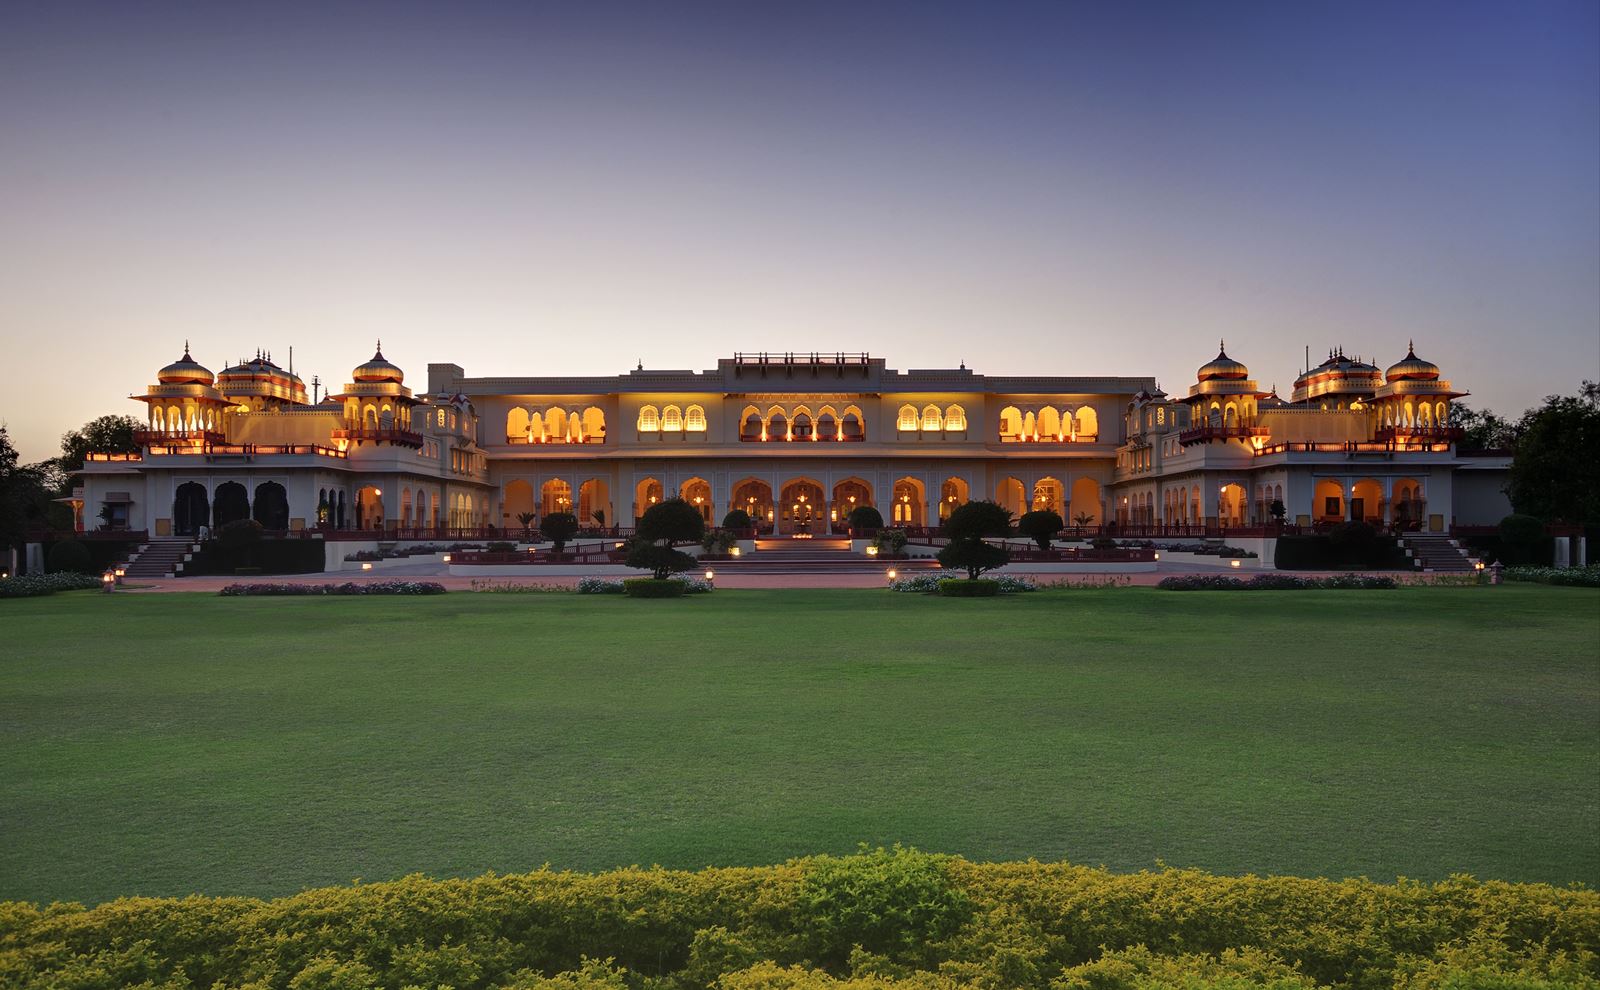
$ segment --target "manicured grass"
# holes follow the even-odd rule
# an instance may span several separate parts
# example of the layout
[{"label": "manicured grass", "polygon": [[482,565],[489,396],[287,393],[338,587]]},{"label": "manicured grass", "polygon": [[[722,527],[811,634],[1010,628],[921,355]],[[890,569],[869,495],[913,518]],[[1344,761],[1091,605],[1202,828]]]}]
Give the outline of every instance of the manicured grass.
[{"label": "manicured grass", "polygon": [[1520,586],[1379,592],[1171,593],[1139,588],[956,600],[868,591],[730,592],[666,602],[555,595],[451,595],[428,599],[223,599],[215,596],[80,593],[0,603],[0,898],[102,900],[119,894],[282,893],[328,882],[565,866],[752,864],[894,840],[978,859],[1040,857],[1137,870],[1162,861],[1217,871],[1436,878],[1458,870],[1502,879],[1600,882],[1600,592]]}]

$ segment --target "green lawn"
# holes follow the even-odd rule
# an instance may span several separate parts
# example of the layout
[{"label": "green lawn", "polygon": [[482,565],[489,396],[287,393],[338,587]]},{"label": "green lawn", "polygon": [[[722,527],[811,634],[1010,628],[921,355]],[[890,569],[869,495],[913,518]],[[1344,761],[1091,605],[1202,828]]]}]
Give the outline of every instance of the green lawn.
[{"label": "green lawn", "polygon": [[281,893],[330,882],[567,866],[748,864],[896,841],[984,860],[1034,857],[1138,869],[1162,861],[1217,871],[1436,878],[1458,870],[1503,879],[1600,883],[1600,592],[1517,585],[1495,589],[1229,594],[1124,590],[1049,592],[998,600],[942,600],[877,591],[731,592],[677,601],[458,593],[432,599],[224,599],[212,596],[79,593],[0,603],[0,898],[97,900],[120,894]]}]

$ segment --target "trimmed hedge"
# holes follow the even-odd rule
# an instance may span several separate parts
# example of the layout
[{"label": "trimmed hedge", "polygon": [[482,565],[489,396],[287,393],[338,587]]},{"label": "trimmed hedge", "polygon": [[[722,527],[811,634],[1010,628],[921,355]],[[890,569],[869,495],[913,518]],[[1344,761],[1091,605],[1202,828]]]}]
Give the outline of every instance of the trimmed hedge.
[{"label": "trimmed hedge", "polygon": [[1167,577],[1158,582],[1157,587],[1162,590],[1179,591],[1213,590],[1224,591],[1299,590],[1384,590],[1399,587],[1393,577],[1352,574],[1331,576],[1327,578],[1304,578],[1288,575],[1263,573],[1246,580],[1223,575],[1195,575]]},{"label": "trimmed hedge", "polygon": [[684,582],[669,578],[665,579],[647,578],[627,578],[622,582],[626,596],[634,598],[671,598],[682,597],[685,593],[686,587]]},{"label": "trimmed hedge", "polygon": [[51,573],[66,573],[89,574],[94,572],[94,565],[89,550],[82,542],[70,539],[60,541],[51,546],[46,556],[47,570]]},{"label": "trimmed hedge", "polygon": [[950,597],[993,597],[1000,593],[1000,581],[988,579],[955,579],[945,578],[938,581],[939,594]]},{"label": "trimmed hedge", "polygon": [[67,571],[47,574],[26,574],[0,580],[0,598],[17,598],[45,596],[60,591],[87,590],[101,587],[101,579],[96,576]]},{"label": "trimmed hedge", "polygon": [[1368,542],[1354,541],[1341,545],[1325,534],[1295,536],[1281,536],[1276,540],[1275,567],[1285,570],[1321,570],[1351,567],[1378,569],[1415,569],[1412,560],[1395,539],[1380,535]]},{"label": "trimmed hedge", "polygon": [[1503,579],[1512,581],[1529,582],[1566,586],[1591,587],[1600,587],[1600,565],[1592,564],[1581,568],[1525,567],[1508,567],[1503,572]]},{"label": "trimmed hedge", "polygon": [[1482,881],[1459,875],[1438,883],[1219,876],[1180,868],[1120,875],[1101,869],[1036,862],[980,863],[897,848],[842,857],[816,856],[767,867],[683,871],[631,868],[596,874],[551,871],[445,880],[414,876],[391,882],[314,889],[271,901],[238,897],[126,898],[97,906],[0,903],[0,984],[9,987],[293,988],[352,987],[560,988],[775,990],[782,988],[945,990],[978,987],[1042,990],[1301,987],[1384,988],[1595,987],[1600,978],[1600,893],[1584,888]]},{"label": "trimmed hedge", "polygon": [[325,544],[324,540],[280,539],[264,539],[236,549],[225,549],[218,540],[208,541],[184,568],[183,575],[232,575],[241,567],[257,567],[262,574],[287,574],[320,573],[325,570]]},{"label": "trimmed hedge", "polygon": [[262,596],[371,596],[394,595],[435,595],[447,593],[443,585],[433,582],[381,581],[383,582],[330,584],[258,583],[228,585],[220,590],[219,595],[233,597]]}]

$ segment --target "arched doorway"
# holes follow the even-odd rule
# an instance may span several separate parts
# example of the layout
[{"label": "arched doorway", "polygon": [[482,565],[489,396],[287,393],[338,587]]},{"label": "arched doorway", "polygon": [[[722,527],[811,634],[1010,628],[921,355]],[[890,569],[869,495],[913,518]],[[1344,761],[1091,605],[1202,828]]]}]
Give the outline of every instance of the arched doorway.
[{"label": "arched doorway", "polygon": [[1005,477],[996,486],[996,502],[1017,517],[1027,511],[1026,497],[1023,484],[1019,479],[1012,477]]},{"label": "arched doorway", "polygon": [[845,532],[848,528],[848,519],[851,512],[857,507],[874,505],[871,486],[861,478],[851,477],[834,483],[829,516],[834,532]]},{"label": "arched doorway", "polygon": [[1065,507],[1063,493],[1063,485],[1059,480],[1052,477],[1047,477],[1040,480],[1035,484],[1033,493],[1032,510],[1037,511],[1051,511],[1060,514]]},{"label": "arched doorway", "polygon": [[580,525],[591,525],[603,527],[613,523],[610,511],[609,486],[604,479],[592,478],[583,482],[579,487],[578,514]]},{"label": "arched doorway", "polygon": [[356,492],[355,505],[355,528],[364,531],[383,529],[384,520],[384,508],[381,489],[371,485],[362,487]]},{"label": "arched doorway", "polygon": [[1382,487],[1376,479],[1364,478],[1356,482],[1352,489],[1349,507],[1349,519],[1363,521],[1378,527],[1383,525]]},{"label": "arched doorway", "polygon": [[1074,481],[1071,488],[1071,498],[1068,507],[1068,517],[1065,521],[1070,525],[1079,529],[1104,525],[1104,512],[1100,484],[1091,478],[1083,477]]},{"label": "arched doorway", "polygon": [[541,488],[541,514],[546,516],[556,513],[569,513],[573,511],[572,489],[569,483],[565,480],[555,479],[544,483]]},{"label": "arched doorway", "polygon": [[257,485],[252,508],[252,517],[267,530],[279,531],[288,529],[289,510],[286,491],[282,485],[275,482],[268,481]]},{"label": "arched doorway", "polygon": [[1236,483],[1230,483],[1219,488],[1218,513],[1218,524],[1222,526],[1238,527],[1245,525],[1246,493],[1244,488]]},{"label": "arched doorway", "polygon": [[216,488],[212,507],[215,528],[219,528],[228,523],[250,518],[249,500],[247,490],[242,484],[235,482],[225,482]]},{"label": "arched doorway", "polygon": [[695,507],[707,524],[712,524],[713,503],[711,486],[704,478],[695,477],[683,483],[680,488],[680,494],[682,499]]},{"label": "arched doorway", "polygon": [[1316,482],[1314,489],[1313,511],[1317,522],[1327,524],[1343,521],[1345,509],[1344,492],[1340,482],[1329,479],[1324,479]]},{"label": "arched doorway", "polygon": [[505,484],[502,495],[503,509],[503,525],[507,527],[521,527],[526,529],[535,523],[537,514],[534,502],[532,485],[528,480],[516,479]]},{"label": "arched doorway", "polygon": [[969,486],[965,480],[957,477],[952,477],[946,479],[941,485],[941,491],[938,511],[941,523],[948,518],[953,509],[968,501]]},{"label": "arched doorway", "polygon": [[209,525],[210,509],[208,497],[204,486],[195,482],[187,482],[178,486],[175,493],[173,512],[173,525],[175,534],[195,536],[201,528]]},{"label": "arched doorway", "polygon": [[664,489],[662,484],[658,479],[648,478],[637,482],[634,504],[634,511],[635,523],[649,507],[660,502],[664,497]]},{"label": "arched doorway", "polygon": [[893,486],[891,512],[892,524],[896,526],[925,526],[925,506],[924,487],[921,481],[914,478],[906,477],[896,481]]},{"label": "arched doorway", "polygon": [[760,479],[749,478],[739,481],[733,488],[730,508],[740,508],[747,512],[758,529],[764,531],[770,531],[775,519],[775,510],[770,485]]},{"label": "arched doorway", "polygon": [[810,478],[795,478],[782,485],[778,509],[778,532],[792,534],[813,534],[823,527],[819,525],[824,503],[823,489],[819,483]]},{"label": "arched doorway", "polygon": [[1392,521],[1402,529],[1414,529],[1420,526],[1426,515],[1426,502],[1423,488],[1420,481],[1414,478],[1402,478],[1394,480],[1391,513]]}]

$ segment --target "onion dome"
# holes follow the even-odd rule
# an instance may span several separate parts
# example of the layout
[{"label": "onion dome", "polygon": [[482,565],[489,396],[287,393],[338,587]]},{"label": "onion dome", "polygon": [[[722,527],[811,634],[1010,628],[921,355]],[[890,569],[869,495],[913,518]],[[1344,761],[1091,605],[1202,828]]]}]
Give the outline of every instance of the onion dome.
[{"label": "onion dome", "polygon": [[159,370],[157,377],[160,384],[195,384],[205,386],[213,386],[214,378],[210,371],[193,360],[190,355],[188,342],[186,340],[183,356],[179,359]]},{"label": "onion dome", "polygon": [[1414,354],[1414,343],[1408,341],[1408,353],[1401,361],[1389,367],[1385,375],[1387,381],[1392,382],[1403,380],[1437,380],[1441,373],[1437,365],[1419,358]]},{"label": "onion dome", "polygon": [[366,383],[385,382],[400,384],[404,381],[403,371],[397,366],[387,361],[381,353],[381,340],[372,359],[354,369],[352,376],[354,381]]},{"label": "onion dome", "polygon": [[1248,378],[1249,372],[1245,365],[1228,357],[1225,352],[1225,342],[1219,342],[1219,355],[1198,370],[1198,381],[1203,382],[1214,379],[1241,380]]}]

